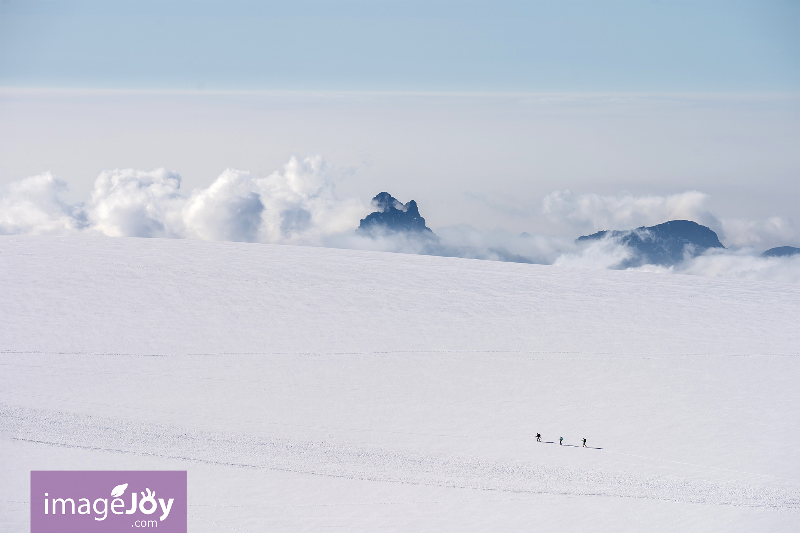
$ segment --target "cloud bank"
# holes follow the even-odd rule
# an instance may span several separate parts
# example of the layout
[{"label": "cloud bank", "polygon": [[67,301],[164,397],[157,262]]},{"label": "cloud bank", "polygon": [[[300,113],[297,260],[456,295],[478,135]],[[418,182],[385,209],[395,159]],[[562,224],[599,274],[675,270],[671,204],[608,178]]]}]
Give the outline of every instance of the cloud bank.
[{"label": "cloud bank", "polygon": [[588,234],[603,230],[625,230],[654,225],[671,220],[690,220],[706,226],[716,232],[725,246],[736,248],[749,247],[765,249],[800,242],[800,228],[791,220],[781,217],[771,217],[765,220],[752,220],[737,218],[719,218],[708,209],[709,196],[699,191],[691,191],[665,196],[650,195],[637,197],[629,193],[622,193],[618,195],[575,194],[568,190],[557,190],[548,194],[542,201],[542,211],[549,221],[560,227],[571,227],[575,234]]},{"label": "cloud bank", "polygon": [[88,226],[86,215],[81,205],[69,205],[60,198],[68,190],[67,182],[48,172],[42,174],[11,183],[0,195],[0,234],[56,234],[79,231]]},{"label": "cloud bank", "polygon": [[706,208],[708,196],[700,191],[690,191],[667,196],[644,196],[636,197],[626,192],[616,196],[603,196],[595,194],[576,195],[568,190],[561,191],[557,190],[550,193],[543,199],[542,206],[543,213],[553,222],[558,223],[566,222],[586,232],[594,232],[602,230],[623,230],[654,225],[671,220],[693,220],[718,232],[720,226],[719,220]]},{"label": "cloud bank", "polygon": [[[737,249],[710,249],[700,255],[693,257],[688,255],[679,263],[670,267],[650,264],[625,269],[633,271],[707,276],[772,281],[790,283],[800,283],[800,255],[789,257],[763,257],[755,248],[741,248]],[[562,253],[551,263],[556,266],[588,268],[614,269],[632,258],[634,252],[620,242],[619,238],[609,236],[578,247],[573,250]]]},{"label": "cloud bank", "polygon": [[760,256],[761,249],[800,242],[800,232],[791,220],[776,217],[759,221],[717,218],[708,208],[708,196],[696,190],[667,196],[600,195],[553,191],[542,200],[541,213],[569,237],[515,234],[502,230],[484,232],[466,225],[435,228],[435,238],[420,238],[407,234],[378,232],[368,236],[354,233],[360,221],[372,208],[358,199],[341,199],[335,193],[335,182],[328,175],[321,156],[292,157],[282,168],[263,178],[235,169],[226,169],[209,187],[186,192],[181,189],[181,176],[163,168],[150,171],[122,169],[104,171],[97,177],[87,203],[70,204],[63,199],[68,183],[48,172],[10,183],[0,191],[0,234],[90,234],[114,237],[160,237],[308,245],[546,264],[569,267],[620,268],[633,252],[614,237],[578,244],[574,240],[577,236],[603,230],[624,230],[679,219],[692,220],[716,230],[728,250],[712,250],[671,267],[647,265],[633,269],[641,271],[731,277],[800,283],[800,257],[766,258]]},{"label": "cloud bank", "polygon": [[103,171],[96,180],[88,202],[69,206],[62,198],[67,189],[66,182],[48,172],[11,183],[0,197],[0,234],[52,234],[82,232],[115,237],[154,237],[320,245],[327,235],[351,229],[368,208],[356,199],[342,200],[336,197],[334,183],[326,177],[321,157],[293,158],[282,169],[264,177],[257,177],[243,171],[227,169],[209,187],[186,194],[180,189],[181,175],[162,168],[151,171],[127,169]]},{"label": "cloud bank", "polygon": [[646,265],[633,270],[648,272],[671,273],[719,277],[724,277],[757,280],[766,280],[789,283],[800,283],[800,254],[790,257],[768,258],[762,257],[749,250],[744,249],[733,252],[710,251],[700,256],[689,259],[674,267],[666,268],[653,265]]}]

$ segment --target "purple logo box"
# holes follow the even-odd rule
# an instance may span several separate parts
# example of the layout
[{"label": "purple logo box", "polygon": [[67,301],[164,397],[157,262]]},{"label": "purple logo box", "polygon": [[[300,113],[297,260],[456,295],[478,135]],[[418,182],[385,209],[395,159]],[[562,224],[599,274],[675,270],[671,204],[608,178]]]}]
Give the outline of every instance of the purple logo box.
[{"label": "purple logo box", "polygon": [[157,529],[161,533],[187,533],[187,471],[31,471],[31,533],[128,533],[142,529]]}]

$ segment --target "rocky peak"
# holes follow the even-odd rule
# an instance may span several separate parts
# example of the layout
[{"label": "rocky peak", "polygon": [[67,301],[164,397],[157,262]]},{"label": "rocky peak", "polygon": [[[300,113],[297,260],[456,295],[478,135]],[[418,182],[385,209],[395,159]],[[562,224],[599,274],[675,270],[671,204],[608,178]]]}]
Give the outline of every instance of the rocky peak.
[{"label": "rocky peak", "polygon": [[425,224],[425,220],[420,214],[416,202],[412,200],[405,204],[401,203],[387,192],[381,192],[373,198],[371,204],[375,211],[360,221],[358,232],[362,233],[371,234],[378,232],[410,232],[433,237],[433,233]]}]

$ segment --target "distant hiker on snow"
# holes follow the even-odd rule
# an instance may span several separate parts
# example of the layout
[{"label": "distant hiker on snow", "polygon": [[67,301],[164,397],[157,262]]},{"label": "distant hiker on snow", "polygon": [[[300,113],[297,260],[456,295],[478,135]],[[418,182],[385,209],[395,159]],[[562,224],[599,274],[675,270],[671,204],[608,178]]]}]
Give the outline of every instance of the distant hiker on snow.
[{"label": "distant hiker on snow", "polygon": [[583,442],[583,447],[586,447],[586,440],[584,437]]},{"label": "distant hiker on snow", "polygon": [[536,437],[537,442],[541,442],[541,435],[542,434],[538,433],[537,432]]},{"label": "distant hiker on snow", "polygon": [[563,439],[563,437],[560,437],[559,440],[559,445],[562,445]]}]

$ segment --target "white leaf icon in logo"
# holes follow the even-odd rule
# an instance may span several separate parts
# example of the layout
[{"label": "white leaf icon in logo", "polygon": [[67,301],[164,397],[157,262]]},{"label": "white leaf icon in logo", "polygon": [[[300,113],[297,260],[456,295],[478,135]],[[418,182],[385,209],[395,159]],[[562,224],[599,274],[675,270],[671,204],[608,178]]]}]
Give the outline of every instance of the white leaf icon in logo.
[{"label": "white leaf icon in logo", "polygon": [[111,493],[112,498],[113,497],[119,497],[123,495],[128,486],[127,482],[126,484],[119,485],[115,487],[114,488]]}]

